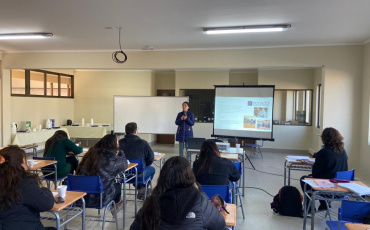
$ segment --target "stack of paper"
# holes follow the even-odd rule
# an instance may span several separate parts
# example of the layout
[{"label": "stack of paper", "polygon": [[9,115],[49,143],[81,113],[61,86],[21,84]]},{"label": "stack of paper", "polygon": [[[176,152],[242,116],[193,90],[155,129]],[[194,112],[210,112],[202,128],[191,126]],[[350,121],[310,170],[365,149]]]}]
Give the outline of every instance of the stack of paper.
[{"label": "stack of paper", "polygon": [[158,152],[154,152],[155,157],[156,156],[160,156],[162,154]]},{"label": "stack of paper", "polygon": [[316,162],[313,160],[309,158],[311,157],[305,156],[288,156],[286,157],[287,161],[292,162],[301,161],[312,162]]},{"label": "stack of paper", "polygon": [[314,181],[319,187],[324,188],[332,188],[336,186],[328,180],[322,179],[314,179]]},{"label": "stack of paper", "polygon": [[370,195],[370,188],[366,186],[361,185],[354,183],[338,183],[338,186],[341,187],[345,188],[361,196],[364,195]]}]

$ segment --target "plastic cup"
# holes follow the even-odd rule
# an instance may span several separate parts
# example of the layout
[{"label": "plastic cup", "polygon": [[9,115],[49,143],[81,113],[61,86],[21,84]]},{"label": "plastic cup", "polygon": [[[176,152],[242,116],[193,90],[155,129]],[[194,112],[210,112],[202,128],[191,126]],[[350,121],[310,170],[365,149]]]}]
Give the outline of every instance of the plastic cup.
[{"label": "plastic cup", "polygon": [[240,150],[240,144],[236,144],[236,148],[239,153]]},{"label": "plastic cup", "polygon": [[34,160],[28,160],[27,163],[29,167],[29,168],[33,168],[34,164]]},{"label": "plastic cup", "polygon": [[66,195],[67,186],[66,185],[62,185],[57,187],[59,197],[60,197],[64,198]]}]

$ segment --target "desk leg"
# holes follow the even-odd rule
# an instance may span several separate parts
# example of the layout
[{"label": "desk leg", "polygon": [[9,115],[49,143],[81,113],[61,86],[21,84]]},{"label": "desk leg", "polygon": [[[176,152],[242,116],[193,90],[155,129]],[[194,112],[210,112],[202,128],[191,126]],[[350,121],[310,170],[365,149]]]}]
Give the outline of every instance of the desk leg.
[{"label": "desk leg", "polygon": [[291,174],[290,176],[291,172],[291,169],[289,165],[288,170],[288,179],[287,177],[288,181],[288,186],[290,186],[290,180]]},{"label": "desk leg", "polygon": [[311,230],[314,230],[314,225],[315,209],[315,203],[316,195],[316,191],[312,193],[311,204]]},{"label": "desk leg", "polygon": [[284,166],[284,186],[286,186],[286,177],[287,165],[287,161],[285,161]]},{"label": "desk leg", "polygon": [[304,194],[303,210],[303,219],[304,217],[303,224],[303,230],[306,230],[307,214],[307,204],[308,200],[306,199],[308,199],[306,191],[307,189],[307,185],[305,182],[304,187],[304,189],[303,194],[304,192],[303,196]]},{"label": "desk leg", "polygon": [[126,205],[126,179],[127,181],[125,174],[123,174],[124,178],[123,189],[123,210],[122,208],[123,216],[123,230],[125,227],[125,221]]},{"label": "desk leg", "polygon": [[135,216],[137,213],[137,195],[138,189],[137,191],[138,183],[138,174],[136,166],[135,169]]},{"label": "desk leg", "polygon": [[85,220],[86,216],[85,209],[85,201],[83,197],[81,198],[83,211],[82,214],[82,230],[85,230]]},{"label": "desk leg", "polygon": [[55,178],[54,176],[55,180],[54,183],[55,187],[55,190],[57,190],[57,166],[58,165],[54,164],[54,168],[55,172],[54,174]]}]

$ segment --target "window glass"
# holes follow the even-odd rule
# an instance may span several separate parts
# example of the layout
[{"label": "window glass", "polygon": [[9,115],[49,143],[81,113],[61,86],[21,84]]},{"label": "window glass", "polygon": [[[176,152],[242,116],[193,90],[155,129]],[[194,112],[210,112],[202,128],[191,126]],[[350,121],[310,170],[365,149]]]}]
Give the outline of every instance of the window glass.
[{"label": "window glass", "polygon": [[59,96],[58,90],[59,88],[58,75],[52,74],[48,74],[46,75],[47,79],[47,83],[46,81],[47,89],[47,96]]},{"label": "window glass", "polygon": [[26,91],[25,71],[25,70],[18,69],[14,69],[12,70],[11,71],[11,94],[14,94],[25,95]]},{"label": "window glass", "polygon": [[30,71],[30,95],[45,95],[44,80],[44,73],[42,72]]},{"label": "window glass", "polygon": [[60,78],[61,90],[61,96],[66,97],[72,97],[72,78],[70,77],[65,76],[61,76]]},{"label": "window glass", "polygon": [[181,89],[180,92],[180,96],[188,96],[189,98],[189,103],[190,111],[194,114],[196,123],[197,122],[213,122],[214,116],[214,105],[215,91],[212,89],[199,89],[195,90],[191,89]]}]

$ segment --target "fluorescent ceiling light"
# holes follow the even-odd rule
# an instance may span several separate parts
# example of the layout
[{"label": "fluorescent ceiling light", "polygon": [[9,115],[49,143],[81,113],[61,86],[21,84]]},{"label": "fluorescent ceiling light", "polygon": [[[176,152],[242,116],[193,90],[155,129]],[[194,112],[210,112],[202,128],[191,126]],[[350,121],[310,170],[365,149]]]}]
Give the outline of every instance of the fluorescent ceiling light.
[{"label": "fluorescent ceiling light", "polygon": [[21,33],[17,34],[0,34],[0,40],[11,39],[40,39],[52,37],[54,35],[51,33]]},{"label": "fluorescent ceiling light", "polygon": [[203,33],[206,34],[221,34],[240,33],[246,33],[267,32],[275,32],[284,31],[290,28],[292,26],[288,24],[283,24],[285,25],[271,25],[251,26],[243,26],[229,27],[203,28]]}]

